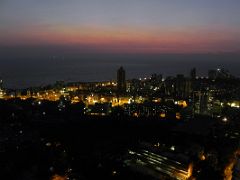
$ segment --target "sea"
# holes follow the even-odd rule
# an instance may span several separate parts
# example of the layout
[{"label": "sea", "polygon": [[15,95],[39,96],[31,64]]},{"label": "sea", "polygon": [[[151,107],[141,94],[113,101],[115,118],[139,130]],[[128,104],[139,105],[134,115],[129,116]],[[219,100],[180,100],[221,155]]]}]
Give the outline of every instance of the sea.
[{"label": "sea", "polygon": [[206,76],[209,69],[223,68],[230,71],[234,75],[239,77],[240,73],[240,54],[217,53],[215,54],[88,54],[73,56],[57,56],[59,55],[22,57],[8,56],[0,57],[0,76],[4,83],[3,85],[5,88],[20,89],[31,87],[43,86],[55,83],[56,81],[75,82],[90,82],[101,81],[116,80],[117,70],[121,65],[126,71],[126,79],[150,77],[154,73],[163,75],[163,77],[174,76],[177,74],[183,74],[188,77],[191,69],[195,67],[197,70],[197,76]]}]

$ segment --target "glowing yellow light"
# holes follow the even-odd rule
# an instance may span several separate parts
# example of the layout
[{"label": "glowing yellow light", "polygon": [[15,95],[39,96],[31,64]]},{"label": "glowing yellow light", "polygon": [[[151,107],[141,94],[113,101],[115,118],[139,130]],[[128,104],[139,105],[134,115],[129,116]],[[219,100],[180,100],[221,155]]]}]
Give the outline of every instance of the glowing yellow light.
[{"label": "glowing yellow light", "polygon": [[52,176],[51,180],[65,180],[69,179],[65,176],[56,175]]},{"label": "glowing yellow light", "polygon": [[200,158],[203,162],[206,158],[205,155],[201,155]]},{"label": "glowing yellow light", "polygon": [[101,98],[100,99],[101,102],[105,102],[105,98],[103,97]]},{"label": "glowing yellow light", "polygon": [[235,107],[237,105],[235,103],[231,103],[231,107]]},{"label": "glowing yellow light", "polygon": [[238,101],[234,101],[236,102],[229,103],[231,107],[238,108],[240,107],[240,103]]},{"label": "glowing yellow light", "polygon": [[187,178],[190,178],[192,176],[193,168],[193,164],[192,163],[189,165]]},{"label": "glowing yellow light", "polygon": [[232,178],[233,169],[235,162],[234,160],[230,160],[232,161],[225,167],[224,172],[224,180],[231,180]]},{"label": "glowing yellow light", "polygon": [[178,111],[176,114],[176,119],[179,120],[181,119],[181,115]]},{"label": "glowing yellow light", "polygon": [[175,102],[175,104],[179,104],[178,105],[183,107],[184,108],[188,106],[186,101],[182,100]]},{"label": "glowing yellow light", "polygon": [[138,117],[138,113],[136,112],[134,113],[133,114],[134,117]]},{"label": "glowing yellow light", "polygon": [[165,113],[161,113],[160,116],[161,118],[165,118],[166,116],[166,114]]}]

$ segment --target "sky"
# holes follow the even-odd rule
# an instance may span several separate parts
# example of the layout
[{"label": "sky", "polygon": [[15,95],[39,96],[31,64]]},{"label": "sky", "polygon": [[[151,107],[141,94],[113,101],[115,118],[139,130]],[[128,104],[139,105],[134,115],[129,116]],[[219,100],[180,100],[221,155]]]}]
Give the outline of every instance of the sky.
[{"label": "sky", "polygon": [[26,50],[34,48],[41,52],[50,53],[57,50],[68,53],[136,53],[199,53],[240,52],[240,0],[201,0],[201,1],[189,0],[100,0],[0,0],[0,47],[11,52]]},{"label": "sky", "polygon": [[184,72],[188,72],[191,67],[196,67],[202,76],[210,68],[226,67],[235,75],[239,76],[240,58],[240,0],[111,0],[0,0],[0,75],[5,81],[7,87],[24,87],[41,84],[52,83],[57,80],[90,81],[114,79],[116,70],[119,66],[123,66],[127,71],[127,78],[131,78],[152,73],[173,74]]}]

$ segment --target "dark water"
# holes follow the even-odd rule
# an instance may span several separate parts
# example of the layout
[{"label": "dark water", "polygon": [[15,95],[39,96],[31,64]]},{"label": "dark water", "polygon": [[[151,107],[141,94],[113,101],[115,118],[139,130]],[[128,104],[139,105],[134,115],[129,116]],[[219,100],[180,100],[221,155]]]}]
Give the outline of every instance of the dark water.
[{"label": "dark water", "polygon": [[22,88],[32,86],[46,85],[62,79],[67,82],[78,81],[91,81],[112,80],[116,79],[116,70],[122,65],[126,70],[127,79],[149,76],[153,73],[162,73],[164,76],[173,75],[180,73],[187,75],[192,67],[196,67],[198,75],[207,75],[208,69],[214,68],[224,68],[229,70],[234,75],[239,76],[240,74],[239,70],[240,66],[240,55],[226,54],[220,54],[216,55],[210,54],[200,55],[194,54],[196,55],[84,55],[76,57],[67,56],[35,57],[0,57],[0,75],[4,81],[4,86],[10,88]]}]

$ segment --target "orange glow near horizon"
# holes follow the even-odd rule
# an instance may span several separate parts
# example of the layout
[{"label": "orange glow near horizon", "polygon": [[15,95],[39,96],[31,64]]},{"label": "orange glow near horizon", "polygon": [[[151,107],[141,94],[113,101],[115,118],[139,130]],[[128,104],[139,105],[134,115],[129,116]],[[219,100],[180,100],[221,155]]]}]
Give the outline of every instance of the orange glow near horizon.
[{"label": "orange glow near horizon", "polygon": [[97,52],[124,53],[202,53],[227,51],[233,51],[235,50],[231,42],[234,41],[235,34],[233,35],[222,32],[212,32],[200,31],[202,32],[187,30],[177,30],[161,29],[155,30],[143,28],[138,29],[122,27],[113,27],[109,28],[93,27],[77,27],[73,28],[67,27],[40,29],[31,28],[27,30],[18,33],[11,36],[10,34],[6,37],[1,38],[10,45],[26,46],[31,45],[48,45],[72,47],[76,49],[81,48],[89,49],[90,51]]}]

